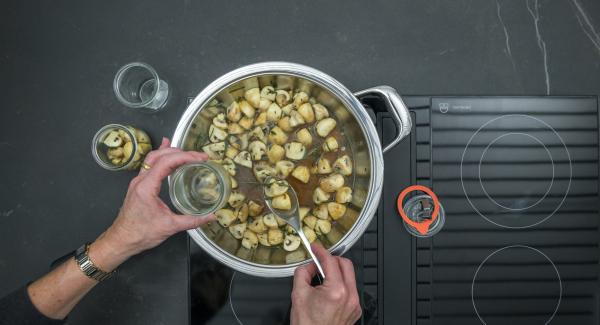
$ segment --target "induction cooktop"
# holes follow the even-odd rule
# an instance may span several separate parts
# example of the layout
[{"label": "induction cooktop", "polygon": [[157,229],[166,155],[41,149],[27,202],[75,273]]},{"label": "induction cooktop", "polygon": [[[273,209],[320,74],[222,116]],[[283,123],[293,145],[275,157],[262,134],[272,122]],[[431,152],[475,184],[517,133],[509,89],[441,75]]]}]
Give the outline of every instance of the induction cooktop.
[{"label": "induction cooktop", "polygon": [[[415,126],[411,135],[385,155],[385,180],[380,208],[363,238],[345,255],[354,261],[364,312],[360,324],[599,324],[598,282],[600,229],[598,98],[592,97],[454,97],[404,96],[404,101],[410,107]],[[261,279],[234,272],[212,260],[192,242],[190,266],[191,324],[286,324],[289,320],[291,279]],[[443,230],[431,238],[415,238],[407,233],[396,210],[396,199],[401,190],[414,183],[428,186],[436,192],[446,211],[446,221]],[[367,98],[364,103],[372,115],[384,144],[392,140],[396,133],[394,123],[377,98]]]}]

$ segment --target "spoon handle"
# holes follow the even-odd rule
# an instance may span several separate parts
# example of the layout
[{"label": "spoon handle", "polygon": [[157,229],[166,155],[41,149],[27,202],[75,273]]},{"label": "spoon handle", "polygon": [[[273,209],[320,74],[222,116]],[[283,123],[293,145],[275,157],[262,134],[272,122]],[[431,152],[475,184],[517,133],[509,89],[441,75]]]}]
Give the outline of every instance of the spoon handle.
[{"label": "spoon handle", "polygon": [[325,280],[325,275],[321,265],[319,261],[313,252],[309,241],[305,235],[301,228],[300,228],[298,232],[299,235],[303,243],[310,255],[318,269],[319,272],[322,278],[322,280]]}]

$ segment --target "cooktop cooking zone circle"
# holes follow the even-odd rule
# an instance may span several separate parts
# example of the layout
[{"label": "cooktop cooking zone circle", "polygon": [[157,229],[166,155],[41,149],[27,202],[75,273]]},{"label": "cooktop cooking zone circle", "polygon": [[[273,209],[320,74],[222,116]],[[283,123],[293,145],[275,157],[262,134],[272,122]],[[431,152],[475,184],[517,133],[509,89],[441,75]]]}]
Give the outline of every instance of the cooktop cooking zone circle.
[{"label": "cooktop cooking zone circle", "polygon": [[471,285],[471,298],[474,311],[481,322],[486,325],[499,324],[506,321],[506,316],[510,315],[517,323],[524,322],[528,324],[549,324],[556,314],[561,303],[563,290],[561,277],[557,267],[547,255],[538,249],[524,245],[512,245],[498,249],[486,257],[476,270]]},{"label": "cooktop cooking zone circle", "polygon": [[[500,227],[519,229],[536,226],[548,219],[559,210],[568,196],[572,179],[572,168],[571,155],[561,136],[552,126],[540,119],[530,115],[516,114],[507,114],[487,121],[471,136],[461,156],[460,171],[461,185],[466,199],[475,212],[488,221]],[[517,128],[520,132],[509,132],[511,128]],[[555,175],[568,175],[568,177],[556,178]]]}]

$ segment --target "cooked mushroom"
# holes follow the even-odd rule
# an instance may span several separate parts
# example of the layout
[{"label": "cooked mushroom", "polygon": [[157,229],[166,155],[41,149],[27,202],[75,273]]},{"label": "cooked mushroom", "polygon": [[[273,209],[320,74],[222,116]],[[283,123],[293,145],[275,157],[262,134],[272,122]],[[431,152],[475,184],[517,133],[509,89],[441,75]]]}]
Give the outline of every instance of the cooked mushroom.
[{"label": "cooked mushroom", "polygon": [[249,229],[256,233],[264,233],[267,229],[266,225],[264,223],[262,215],[261,217],[254,218],[254,220],[250,223],[248,225],[248,229]]},{"label": "cooked mushroom", "polygon": [[267,214],[268,215],[263,216],[263,222],[267,227],[272,228],[278,228],[279,226],[275,215],[271,213]]},{"label": "cooked mushroom", "polygon": [[339,145],[335,137],[331,136],[326,138],[322,146],[322,149],[326,152],[334,152],[338,150],[339,146]]},{"label": "cooked mushroom", "polygon": [[282,112],[282,114],[285,116],[289,116],[294,109],[294,105],[293,104],[289,104],[282,107],[281,106]]},{"label": "cooked mushroom", "polygon": [[238,239],[242,239],[246,230],[247,224],[244,222],[238,224],[230,226],[229,229],[230,233],[232,234],[234,238]]},{"label": "cooked mushroom", "polygon": [[337,189],[341,188],[344,184],[344,179],[342,175],[335,173],[323,179],[320,182],[319,187],[323,189],[324,191],[329,193],[337,191]]},{"label": "cooked mushroom", "polygon": [[[129,135],[129,134],[124,131],[125,130],[119,129],[117,130],[118,134],[124,142],[131,142],[132,140]],[[131,128],[130,129],[131,131]]]},{"label": "cooked mushroom", "polygon": [[233,210],[227,209],[220,209],[222,210],[218,210],[214,213],[219,223],[222,226],[226,228],[230,226],[236,219],[236,217]]},{"label": "cooked mushroom", "polygon": [[227,119],[232,122],[238,122],[241,118],[242,114],[238,103],[234,101],[234,102],[231,103],[227,109]]},{"label": "cooked mushroom", "polygon": [[317,236],[314,230],[308,227],[309,226],[305,226],[302,228],[306,237],[310,243],[314,242],[316,240]]},{"label": "cooked mushroom", "polygon": [[287,134],[281,129],[282,128],[277,127],[274,127],[270,130],[268,138],[270,141],[279,145],[284,145],[288,138]]},{"label": "cooked mushroom", "polygon": [[284,250],[289,251],[295,251],[300,246],[301,242],[301,238],[295,235],[286,235],[284,241],[283,240]]},{"label": "cooked mushroom", "polygon": [[345,176],[350,176],[352,173],[352,161],[348,155],[344,155],[336,160],[333,166],[336,171],[337,172]]},{"label": "cooked mushroom", "polygon": [[213,119],[213,125],[221,129],[227,129],[227,124],[226,117],[224,113],[221,113],[217,114]]},{"label": "cooked mushroom", "polygon": [[232,191],[228,199],[228,202],[231,207],[235,208],[240,207],[243,203],[245,199],[245,195],[238,191]]},{"label": "cooked mushroom", "polygon": [[312,143],[312,136],[310,132],[307,128],[303,128],[296,132],[296,136],[297,140],[307,147],[310,147]]},{"label": "cooked mushroom", "polygon": [[302,249],[298,249],[294,251],[289,253],[285,256],[285,263],[288,264],[297,263],[302,261],[306,259],[306,254],[304,250]]},{"label": "cooked mushroom", "polygon": [[296,160],[300,160],[304,158],[305,157],[306,149],[304,145],[302,143],[298,142],[292,142],[285,144],[286,157],[289,159]]},{"label": "cooked mushroom", "polygon": [[291,208],[291,200],[288,194],[286,192],[285,194],[278,196],[274,197],[272,200],[272,207],[279,210],[290,210]]},{"label": "cooked mushroom", "polygon": [[327,220],[325,219],[329,219],[328,211],[327,206],[326,204],[320,204],[313,209],[313,213],[317,218]]},{"label": "cooked mushroom", "polygon": [[303,223],[308,227],[312,229],[316,226],[317,219],[315,216],[311,215],[308,215],[303,219]]},{"label": "cooked mushroom", "polygon": [[237,189],[238,187],[238,183],[234,177],[230,177],[231,183],[231,188],[233,189]]},{"label": "cooked mushroom", "polygon": [[257,180],[262,183],[267,177],[276,175],[276,172],[274,168],[267,163],[262,161],[256,163],[253,169],[254,174]]},{"label": "cooked mushroom", "polygon": [[260,97],[271,101],[275,101],[276,96],[276,92],[273,86],[266,86],[262,88],[260,92]]},{"label": "cooked mushroom", "polygon": [[351,188],[346,186],[341,188],[336,191],[336,196],[335,198],[337,203],[348,203],[352,201],[352,190]]},{"label": "cooked mushroom", "polygon": [[310,208],[306,207],[299,207],[298,211],[300,219],[301,220],[310,212]]},{"label": "cooked mushroom", "polygon": [[229,158],[224,158],[223,161],[222,165],[225,170],[232,176],[235,176],[236,174],[236,168],[235,164],[233,160]]},{"label": "cooked mushroom", "polygon": [[[211,159],[222,159],[225,151],[225,142],[218,142],[220,143],[215,143],[204,146],[202,149]],[[130,143],[125,143],[127,144],[124,146],[125,156],[127,160],[127,150],[128,144],[132,144]]]},{"label": "cooked mushroom", "polygon": [[290,132],[293,131],[293,127],[292,127],[290,122],[291,120],[289,116],[284,116],[279,120],[277,124],[282,130],[286,132]]},{"label": "cooked mushroom", "polygon": [[276,93],[275,100],[279,106],[283,107],[284,106],[290,102],[291,97],[288,91],[282,90],[277,90]]},{"label": "cooked mushroom", "polygon": [[267,142],[267,139],[266,134],[268,134],[268,127],[264,126],[257,126],[248,133],[248,135],[250,140],[257,140],[261,141],[265,143]]},{"label": "cooked mushroom", "polygon": [[264,246],[270,246],[269,242],[268,241],[268,234],[266,233],[258,233],[257,235],[259,243]]},{"label": "cooked mushroom", "polygon": [[[151,143],[150,138],[146,132],[142,130],[136,129],[134,129],[134,134],[138,143]],[[122,137],[124,142],[125,140],[129,138],[127,135],[126,137]]]},{"label": "cooked mushroom", "polygon": [[303,118],[306,123],[310,123],[314,122],[315,118],[315,116],[312,105],[309,103],[304,103],[298,107],[298,112]]},{"label": "cooked mushroom", "polygon": [[274,197],[282,195],[288,191],[290,186],[288,182],[284,180],[280,180],[272,178],[265,183],[265,187],[264,192],[267,197]]},{"label": "cooked mushroom", "polygon": [[249,148],[249,152],[250,150],[252,160],[257,161],[257,160],[261,160],[262,158],[266,153],[266,145],[262,142],[257,140],[250,142]]},{"label": "cooked mushroom", "polygon": [[249,211],[249,215],[253,217],[255,217],[261,214],[264,208],[264,206],[254,201],[250,200],[248,203]]},{"label": "cooked mushroom", "polygon": [[304,183],[306,184],[309,182],[310,176],[309,168],[305,166],[298,166],[292,171],[292,176]]},{"label": "cooked mushroom", "polygon": [[242,205],[236,208],[235,213],[235,214],[237,218],[240,222],[246,222],[249,214],[249,207],[247,203],[243,203]]},{"label": "cooked mushroom", "polygon": [[[239,106],[240,110],[243,114],[245,116],[250,118],[254,118],[256,111],[254,107],[247,101],[243,100],[239,102]],[[256,107],[258,107],[258,103],[259,105],[258,101]]]},{"label": "cooked mushroom", "polygon": [[272,144],[267,153],[267,156],[269,160],[269,162],[275,164],[280,161],[284,157],[285,153],[285,149],[281,146],[277,144]]},{"label": "cooked mushroom", "polygon": [[309,98],[308,94],[307,94],[304,92],[297,92],[293,97],[293,102],[296,107],[298,107],[304,103],[308,102]]},{"label": "cooked mushroom", "polygon": [[261,113],[264,112],[266,112],[268,108],[272,103],[273,102],[269,100],[264,98],[261,98],[259,103],[259,107],[258,108]]},{"label": "cooked mushroom", "polygon": [[239,125],[241,124],[235,123],[232,123],[228,124],[228,129],[227,131],[229,134],[236,135],[243,133],[245,130],[244,128]]},{"label": "cooked mushroom", "polygon": [[267,123],[267,116],[266,112],[261,112],[257,117],[254,122],[255,127],[256,126],[260,126],[263,125]]},{"label": "cooked mushroom", "polygon": [[327,109],[323,105],[319,104],[315,104],[314,103],[313,108],[315,114],[315,118],[318,122],[319,121],[325,118],[329,117],[329,113]]},{"label": "cooked mushroom", "polygon": [[335,202],[331,202],[327,204],[327,206],[329,214],[333,220],[336,220],[340,218],[345,214],[346,210],[346,206],[342,204]]},{"label": "cooked mushroom", "polygon": [[234,158],[234,162],[235,162],[240,165],[248,168],[252,168],[253,164],[252,165],[251,154],[247,151],[242,151]]},{"label": "cooked mushroom", "polygon": [[272,122],[276,122],[280,120],[282,116],[282,111],[280,107],[275,103],[273,103],[268,107],[267,112],[267,120]]},{"label": "cooked mushroom", "polygon": [[261,97],[259,88],[253,88],[249,89],[245,92],[244,97],[252,106],[258,108]]},{"label": "cooked mushroom", "polygon": [[283,179],[287,178],[292,171],[293,171],[294,167],[295,166],[293,162],[285,160],[279,160],[275,165],[275,167],[276,173],[278,177]]},{"label": "cooked mushroom", "polygon": [[216,127],[214,124],[209,127],[209,141],[213,143],[220,142],[224,141],[227,137],[228,133],[222,129]]},{"label": "cooked mushroom", "polygon": [[229,144],[239,150],[246,150],[248,146],[248,134],[244,133],[236,136],[231,136],[228,138]]},{"label": "cooked mushroom", "polygon": [[139,152],[141,155],[145,155],[146,154],[152,150],[152,146],[150,144],[144,143],[138,143],[138,148]]},{"label": "cooked mushroom", "polygon": [[247,130],[251,129],[254,124],[254,120],[253,118],[243,117],[238,123],[243,129]]},{"label": "cooked mushroom", "polygon": [[324,157],[321,157],[317,162],[317,173],[320,174],[328,174],[332,172],[333,170],[330,163],[328,159]]},{"label": "cooked mushroom", "polygon": [[283,241],[283,233],[280,229],[276,228],[272,228],[268,230],[268,241],[270,245],[277,245],[282,243]]},{"label": "cooked mushroom", "polygon": [[232,159],[234,159],[237,154],[238,156],[239,150],[232,146],[227,146],[227,148],[225,152],[225,157]]},{"label": "cooked mushroom", "polygon": [[319,121],[316,125],[316,128],[318,135],[324,138],[328,136],[332,130],[336,127],[337,122],[332,118],[328,117]]},{"label": "cooked mushroom", "polygon": [[107,146],[111,148],[114,148],[122,146],[124,141],[123,140],[119,135],[118,131],[115,130],[110,132],[109,133],[104,139],[103,143]]},{"label": "cooked mushroom", "polygon": [[252,231],[248,229],[246,229],[244,233],[241,245],[247,249],[253,249],[257,247],[258,245],[258,238],[256,234]]},{"label": "cooked mushroom", "polygon": [[109,159],[113,159],[120,158],[124,156],[124,151],[123,147],[119,147],[115,148],[109,148],[107,151],[107,155]]},{"label": "cooked mushroom", "polygon": [[331,222],[328,220],[319,219],[316,223],[315,230],[316,234],[320,235],[324,235],[328,234],[331,230]]},{"label": "cooked mushroom", "polygon": [[294,128],[300,125],[302,125],[306,123],[304,119],[297,110],[292,110],[290,113],[290,119],[289,121],[290,127]]},{"label": "cooked mushroom", "polygon": [[330,194],[324,191],[319,187],[318,187],[314,190],[313,195],[313,201],[314,203],[319,204],[326,202],[330,199]]}]

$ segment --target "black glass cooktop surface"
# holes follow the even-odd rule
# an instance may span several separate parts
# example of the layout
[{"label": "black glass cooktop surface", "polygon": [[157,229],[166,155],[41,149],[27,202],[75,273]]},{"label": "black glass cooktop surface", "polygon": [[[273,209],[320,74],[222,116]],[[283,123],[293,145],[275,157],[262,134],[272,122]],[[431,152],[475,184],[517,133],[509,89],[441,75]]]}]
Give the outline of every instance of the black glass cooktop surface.
[{"label": "black glass cooktop surface", "polygon": [[[411,135],[385,155],[385,180],[380,208],[367,232],[346,256],[354,261],[364,312],[362,324],[599,324],[598,278],[600,233],[599,228],[598,102],[596,97],[439,97],[407,96],[403,98],[410,108],[415,126]],[[284,324],[288,322],[292,279],[262,279],[235,272],[217,263],[191,242],[190,279],[191,324]],[[396,210],[396,199],[401,190],[414,183],[431,187],[437,194],[446,211],[446,222],[441,232],[431,238],[417,239],[407,233]],[[397,133],[393,122],[376,99],[367,99],[383,143],[391,141]]]}]

